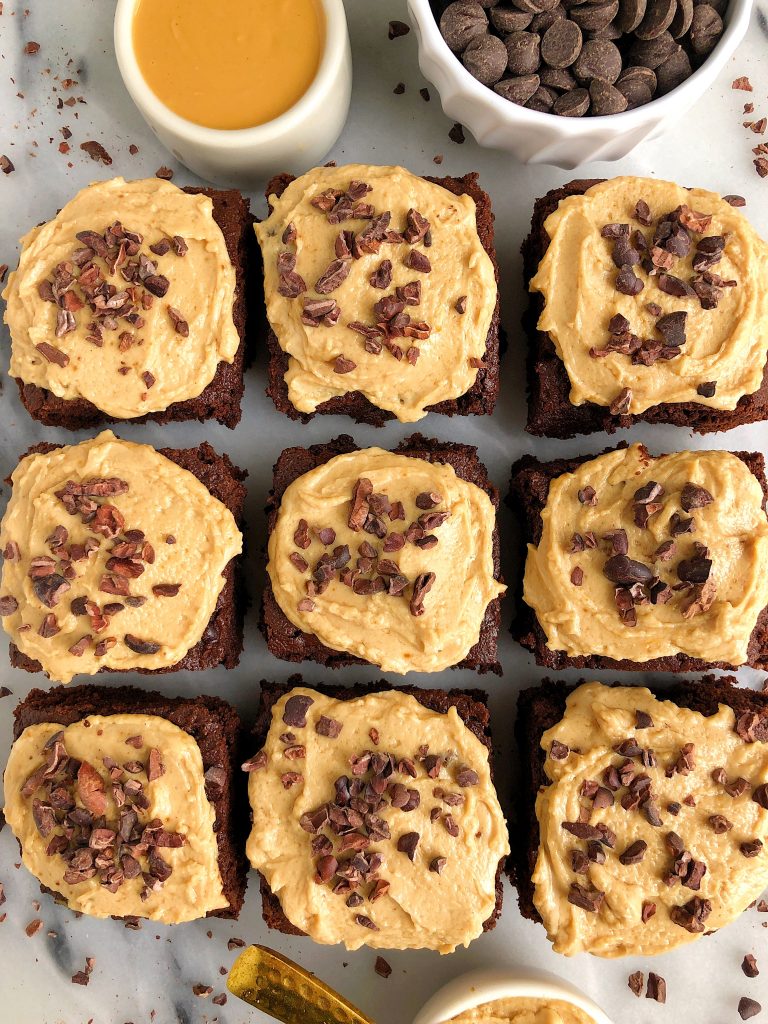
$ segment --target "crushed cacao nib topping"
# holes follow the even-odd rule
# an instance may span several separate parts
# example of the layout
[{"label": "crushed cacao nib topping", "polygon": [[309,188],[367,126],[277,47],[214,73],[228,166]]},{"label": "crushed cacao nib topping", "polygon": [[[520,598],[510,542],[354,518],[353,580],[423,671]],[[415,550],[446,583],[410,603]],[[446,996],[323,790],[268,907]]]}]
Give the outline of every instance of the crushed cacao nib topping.
[{"label": "crushed cacao nib topping", "polygon": [[[391,843],[393,849],[414,862],[423,837],[412,829],[393,836],[388,820],[383,816],[388,806],[406,814],[421,806],[420,790],[408,786],[409,779],[419,777],[419,763],[428,778],[448,778],[447,766],[455,757],[454,753],[430,754],[427,747],[420,747],[413,758],[400,758],[380,749],[367,749],[349,757],[349,772],[335,780],[333,799],[301,815],[298,825],[309,835],[315,870],[314,883],[327,886],[351,908],[361,908],[365,903],[374,904],[388,892],[390,882],[379,875],[388,860],[386,851],[379,852],[372,849],[374,844]],[[343,723],[321,715],[315,728],[320,735],[335,738],[341,731]],[[432,793],[453,807],[461,807],[465,798],[459,793],[437,786]],[[457,785],[475,785],[479,774],[468,765],[459,765],[456,770]],[[444,855],[429,855],[429,870],[440,875],[448,861]],[[460,835],[460,828],[452,815],[443,815],[443,823],[450,836]],[[379,731],[372,727],[372,741],[377,747],[380,740]],[[432,820],[438,820],[441,811],[433,809]]]},{"label": "crushed cacao nib topping", "polygon": [[[145,902],[172,875],[172,867],[158,851],[185,846],[186,836],[166,829],[159,818],[147,819],[145,813],[151,805],[146,789],[164,772],[160,751],[151,747],[146,761],[133,759],[120,764],[106,756],[102,762],[107,779],[93,764],[69,757],[61,730],[51,737],[45,745],[46,761],[24,783],[20,794],[31,803],[32,818],[41,837],[48,840],[46,854],[52,857],[61,857],[66,866],[62,879],[71,886],[95,877],[106,892],[115,893],[129,880],[138,879],[141,885],[140,898]],[[107,784],[116,809],[116,818],[107,817]],[[146,773],[146,784],[137,777]]]},{"label": "crushed cacao nib topping", "polygon": [[[121,352],[142,341],[132,332],[141,330],[146,321],[141,313],[151,308],[155,298],[164,298],[170,286],[168,278],[158,272],[158,264],[143,251],[144,237],[116,221],[101,234],[94,230],[82,230],[75,236],[82,246],[74,249],[69,258],[57,264],[49,277],[39,282],[37,291],[42,300],[56,305],[55,337],[60,338],[78,329],[78,315],[87,322],[86,340],[98,349],[104,346],[105,334],[116,333]],[[171,240],[164,238],[148,247],[155,256],[162,257],[172,251],[179,258],[188,252],[187,242],[179,235]],[[63,368],[69,364],[69,356],[56,346],[43,342],[35,346],[46,360]],[[177,332],[186,337],[190,331],[183,317],[169,306],[168,311]],[[121,278],[117,285],[110,278]]]}]

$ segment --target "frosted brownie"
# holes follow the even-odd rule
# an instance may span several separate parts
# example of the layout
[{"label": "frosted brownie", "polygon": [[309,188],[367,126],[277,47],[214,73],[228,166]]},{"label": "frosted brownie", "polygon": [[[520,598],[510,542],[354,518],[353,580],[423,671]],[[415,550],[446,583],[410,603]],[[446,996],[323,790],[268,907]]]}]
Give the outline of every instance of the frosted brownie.
[{"label": "frosted brownie", "polygon": [[231,428],[239,422],[246,348],[246,289],[251,287],[253,242],[248,201],[237,191],[177,187],[159,179],[129,181],[118,178],[84,188],[48,223],[36,227],[24,237],[18,269],[11,274],[3,296],[7,302],[5,316],[12,338],[10,374],[16,379],[22,402],[33,417],[48,425],[77,429],[125,419],[163,421],[215,418]]},{"label": "frosted brownie", "polygon": [[259,713],[254,731],[256,753],[247,763],[253,826],[246,850],[252,866],[262,874],[263,915],[269,926],[291,934],[307,934],[320,943],[343,942],[350,950],[365,945],[381,948],[428,948],[448,952],[494,926],[503,900],[499,873],[508,849],[506,826],[493,786],[489,754],[491,744],[486,695],[480,691],[391,689],[385,683],[312,689],[297,685],[263,683]]},{"label": "frosted brownie", "polygon": [[668,951],[730,923],[759,896],[768,882],[768,695],[736,687],[734,678],[709,678],[649,689],[592,682],[575,687],[549,681],[520,693],[516,730],[522,775],[515,797],[521,797],[520,827],[512,862],[523,917],[544,922],[555,950],[570,956],[584,950],[600,956],[649,955]]},{"label": "frosted brownie", "polygon": [[305,421],[315,413],[344,414],[377,426],[394,417],[409,422],[422,418],[429,411],[460,415],[492,413],[499,391],[499,315],[491,201],[472,173],[459,178],[421,178],[399,167],[350,166],[315,168],[299,178],[280,174],[267,185],[270,217],[255,229],[263,251],[268,321],[269,393],[280,412]]},{"label": "frosted brownie", "polygon": [[765,512],[766,482],[761,454],[718,451],[679,452],[654,458],[639,444],[588,458],[541,463],[527,455],[513,467],[510,501],[521,516],[527,550],[521,603],[511,632],[534,654],[537,662],[550,668],[581,667],[683,672],[748,665],[758,669],[768,667],[768,519]]},{"label": "frosted brownie", "polygon": [[415,435],[390,452],[376,448],[359,450],[346,435],[326,444],[285,450],[275,466],[273,488],[268,507],[268,580],[264,595],[262,625],[270,652],[287,661],[313,660],[330,667],[371,662],[391,672],[436,671],[452,666],[499,672],[497,649],[500,597],[505,588],[500,581],[499,544],[495,520],[499,496],[472,446],[435,441]]},{"label": "frosted brownie", "polygon": [[162,451],[123,440],[106,431],[95,438],[67,448],[42,444],[22,459],[11,478],[12,492],[0,529],[3,569],[0,590],[0,613],[11,640],[11,664],[29,671],[44,671],[53,681],[68,682],[76,675],[108,671],[162,672],[236,665],[242,645],[243,597],[239,590],[238,558],[243,544],[239,526],[245,494],[242,472],[204,443],[196,449]]},{"label": "frosted brownie", "polygon": [[4,776],[6,819],[19,842],[23,863],[39,880],[43,889],[74,910],[96,917],[143,917],[168,924],[207,916],[238,917],[244,898],[247,868],[242,850],[244,813],[233,787],[234,772],[238,770],[240,722],[233,708],[217,697],[173,698],[133,688],[87,685],[32,692],[15,710],[14,739]]},{"label": "frosted brownie", "polygon": [[528,337],[529,432],[558,437],[629,426],[636,421],[672,423],[708,433],[768,418],[768,249],[736,204],[740,199],[650,179],[623,177],[608,181],[576,180],[554,190],[535,202],[530,234],[523,245],[524,284],[532,293],[523,326]]}]

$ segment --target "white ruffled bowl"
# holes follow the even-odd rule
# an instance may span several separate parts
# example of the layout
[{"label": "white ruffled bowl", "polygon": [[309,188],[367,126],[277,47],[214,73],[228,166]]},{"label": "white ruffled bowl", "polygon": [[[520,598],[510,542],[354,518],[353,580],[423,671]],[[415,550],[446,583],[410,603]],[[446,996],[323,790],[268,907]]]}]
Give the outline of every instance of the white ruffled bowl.
[{"label": "white ruffled bowl", "polygon": [[569,983],[549,973],[530,969],[525,971],[510,969],[483,969],[470,972],[455,978],[438,991],[414,1018],[413,1024],[444,1024],[456,1015],[494,1000],[513,997],[532,998],[569,1003],[591,1017],[595,1024],[613,1024],[606,1014],[590,999]]},{"label": "white ruffled bowl", "polygon": [[646,138],[660,134],[682,116],[710,87],[745,35],[749,22],[753,0],[731,0],[724,16],[725,30],[713,51],[691,76],[671,92],[635,109],[608,116],[572,118],[528,109],[503,98],[473,78],[443,39],[428,0],[407,0],[411,20],[418,40],[419,62],[422,73],[438,89],[445,114],[466,127],[480,145],[510,152],[521,162],[551,164],[570,170],[585,162],[621,159]]}]

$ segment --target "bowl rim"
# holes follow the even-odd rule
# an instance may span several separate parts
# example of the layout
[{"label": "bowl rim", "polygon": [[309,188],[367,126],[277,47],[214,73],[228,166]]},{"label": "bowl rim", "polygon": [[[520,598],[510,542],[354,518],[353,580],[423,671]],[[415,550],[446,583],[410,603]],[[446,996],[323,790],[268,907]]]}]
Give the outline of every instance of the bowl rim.
[{"label": "bowl rim", "polygon": [[519,128],[526,121],[532,127],[551,127],[557,123],[566,137],[573,137],[614,126],[620,132],[647,125],[649,121],[661,121],[667,115],[678,111],[678,102],[688,94],[692,102],[703,94],[738,46],[749,24],[753,0],[730,0],[723,16],[725,28],[716,45],[700,66],[686,79],[668,93],[636,108],[615,114],[573,118],[546,112],[535,111],[505,99],[475,79],[463,65],[458,54],[452,51],[443,37],[429,0],[407,0],[409,11],[419,29],[420,43],[433,59],[439,61],[463,93],[495,114],[506,126]]},{"label": "bowl rim", "polygon": [[348,30],[343,0],[317,0],[322,7],[325,23],[325,36],[322,56],[314,78],[302,96],[289,108],[277,117],[260,125],[238,129],[218,129],[198,124],[176,113],[161,100],[148,84],[140,68],[133,45],[133,19],[140,0],[118,0],[115,12],[113,36],[118,67],[125,86],[134,102],[141,111],[147,110],[160,129],[194,144],[229,149],[267,144],[292,133],[304,122],[333,87],[347,48]]},{"label": "bowl rim", "polygon": [[446,1024],[456,1015],[497,999],[512,997],[535,997],[569,1003],[589,1015],[596,1024],[614,1024],[599,1006],[570,982],[551,973],[533,968],[481,968],[459,975],[437,990],[414,1018],[413,1024]]}]

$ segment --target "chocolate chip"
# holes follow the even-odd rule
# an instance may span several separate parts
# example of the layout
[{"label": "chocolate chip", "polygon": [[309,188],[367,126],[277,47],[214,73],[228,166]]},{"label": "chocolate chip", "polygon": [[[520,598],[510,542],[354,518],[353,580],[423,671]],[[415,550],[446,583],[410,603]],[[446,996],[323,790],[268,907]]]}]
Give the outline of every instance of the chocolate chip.
[{"label": "chocolate chip", "polygon": [[451,50],[458,52],[463,51],[472,39],[485,34],[488,27],[488,18],[482,7],[473,0],[456,0],[445,9],[440,19],[440,31]]},{"label": "chocolate chip", "polygon": [[492,86],[501,79],[507,67],[508,57],[507,48],[502,40],[494,35],[487,34],[473,38],[465,48],[461,56],[461,61],[473,77],[483,85]]},{"label": "chocolate chip", "polygon": [[544,34],[541,40],[541,57],[551,68],[565,68],[572,65],[582,50],[582,33],[580,27],[571,20],[561,19],[552,24]]},{"label": "chocolate chip", "polygon": [[539,75],[535,74],[529,74],[503,79],[494,86],[494,91],[509,101],[523,105],[536,93],[541,83]]},{"label": "chocolate chip", "polygon": [[[611,115],[626,110],[628,102],[623,93],[611,84],[599,78],[593,78],[589,86],[589,93],[591,100],[591,112],[597,116]],[[625,293],[630,294],[637,294],[642,288],[642,282],[635,278],[640,286],[632,282],[630,286],[636,290]],[[625,267],[620,273],[619,278],[629,268]],[[627,274],[623,280],[630,282],[630,278]]]},{"label": "chocolate chip", "polygon": [[540,38],[533,33],[524,31],[510,33],[505,41],[508,57],[508,69],[515,76],[529,75],[537,72],[540,62]]},{"label": "chocolate chip", "polygon": [[742,1020],[747,1020],[757,1015],[761,1012],[762,1008],[761,1004],[751,998],[744,996],[740,998],[738,1005],[738,1013]]},{"label": "chocolate chip", "polygon": [[389,21],[388,32],[388,38],[390,41],[406,35],[410,32],[410,26],[402,21],[396,20]]},{"label": "chocolate chip", "polygon": [[156,653],[161,649],[161,644],[148,640],[144,640],[130,634],[125,634],[124,639],[124,644],[135,653],[142,655],[151,655]]},{"label": "chocolate chip", "polygon": [[722,35],[724,28],[723,21],[713,6],[707,3],[695,5],[689,35],[690,46],[694,53],[700,57],[706,56],[711,52]]},{"label": "chocolate chip", "polygon": [[687,52],[680,50],[669,57],[656,68],[657,84],[657,95],[662,96],[676,88],[691,76],[693,70]]},{"label": "chocolate chip", "polygon": [[634,296],[640,293],[644,287],[642,280],[636,276],[634,272],[630,266],[624,266],[620,270],[615,283],[616,290],[623,294]]},{"label": "chocolate chip", "polygon": [[553,105],[553,112],[562,116],[579,117],[586,115],[589,110],[591,101],[589,92],[585,89],[581,88],[576,88],[571,91],[564,93],[556,99]]},{"label": "chocolate chip", "polygon": [[608,559],[603,567],[603,574],[613,583],[628,587],[636,583],[647,584],[653,577],[653,572],[645,565],[622,554],[617,554]]},{"label": "chocolate chip", "polygon": [[320,716],[316,724],[315,729],[318,734],[328,738],[337,738],[340,734],[343,728],[343,723],[327,716]]}]

